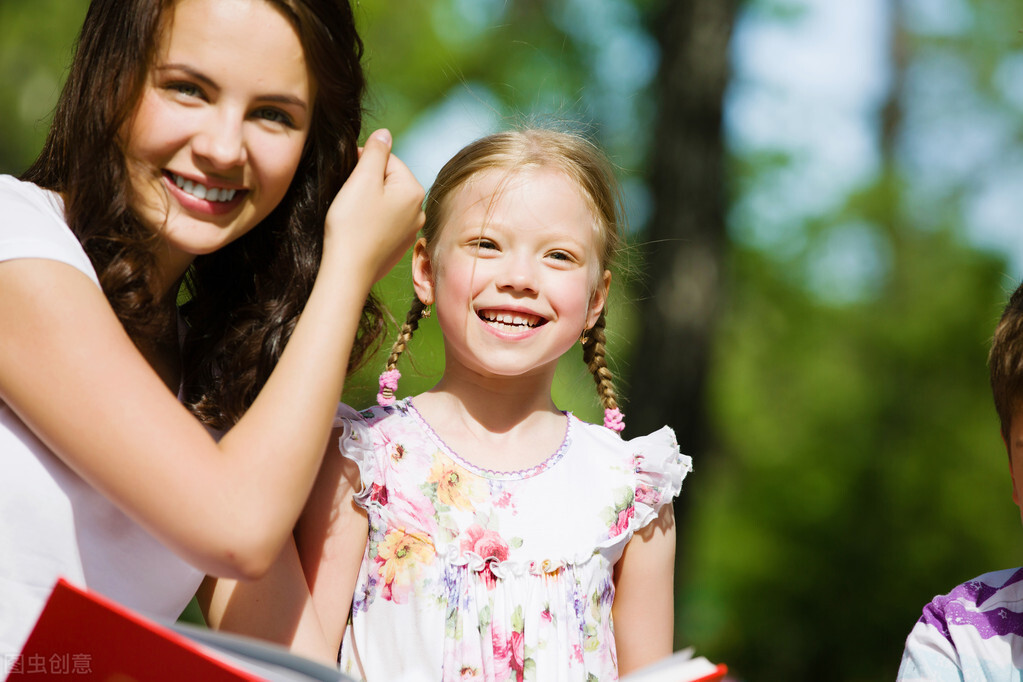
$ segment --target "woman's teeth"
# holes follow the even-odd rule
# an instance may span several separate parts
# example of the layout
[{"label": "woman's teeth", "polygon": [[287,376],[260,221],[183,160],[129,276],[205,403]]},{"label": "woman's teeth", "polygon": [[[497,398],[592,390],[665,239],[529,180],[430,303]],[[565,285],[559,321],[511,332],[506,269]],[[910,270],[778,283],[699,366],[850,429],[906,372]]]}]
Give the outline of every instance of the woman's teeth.
[{"label": "woman's teeth", "polygon": [[519,313],[502,313],[491,311],[481,311],[480,316],[484,321],[494,324],[500,324],[504,326],[517,327],[521,327],[525,326],[531,328],[537,326],[541,323],[542,319],[538,316]]},{"label": "woman's teeth", "polygon": [[211,188],[204,185],[187,180],[178,175],[171,173],[171,177],[177,186],[185,192],[199,199],[214,202],[226,202],[233,199],[237,190],[225,188]]}]

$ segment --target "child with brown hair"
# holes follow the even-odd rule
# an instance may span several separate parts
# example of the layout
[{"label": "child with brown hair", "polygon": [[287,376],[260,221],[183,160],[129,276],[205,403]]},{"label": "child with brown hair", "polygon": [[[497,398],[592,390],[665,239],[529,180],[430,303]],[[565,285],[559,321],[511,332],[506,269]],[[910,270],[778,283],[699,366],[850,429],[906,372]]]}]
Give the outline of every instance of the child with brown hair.
[{"label": "child with brown hair", "polygon": [[[926,607],[907,639],[898,677],[898,681],[1018,680],[1023,669],[1023,568],[1011,568],[984,574],[958,586],[946,595],[936,596]],[[1009,470],[1013,485],[1013,501],[1023,510],[1023,284],[1012,295],[996,328],[989,356],[990,381],[1003,439],[1008,455]]]}]

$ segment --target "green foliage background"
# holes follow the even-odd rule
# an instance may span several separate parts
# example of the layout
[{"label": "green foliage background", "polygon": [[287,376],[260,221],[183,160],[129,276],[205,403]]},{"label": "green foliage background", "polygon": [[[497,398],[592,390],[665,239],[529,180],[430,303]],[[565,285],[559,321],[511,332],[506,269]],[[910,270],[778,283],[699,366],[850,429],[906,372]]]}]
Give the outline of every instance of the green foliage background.
[{"label": "green foliage background", "polygon": [[[727,284],[711,370],[711,407],[716,445],[700,459],[684,491],[694,499],[679,555],[677,642],[730,665],[738,680],[882,680],[894,677],[905,636],[928,599],[979,573],[1020,564],[1020,515],[1012,503],[1005,456],[987,386],[985,359],[991,331],[1014,281],[1004,254],[979,249],[966,239],[966,206],[985,173],[997,173],[1021,153],[1023,111],[999,83],[1007,62],[1020,58],[1023,8],[993,0],[964,1],[972,21],[942,36],[920,31],[893,13],[893,32],[905,42],[900,73],[953,66],[957,80],[915,81],[892,100],[903,115],[897,135],[956,157],[940,123],[951,116],[983,126],[997,120],[1003,137],[998,151],[967,171],[940,176],[879,133],[880,169],[838,205],[810,215],[789,212],[787,238],[758,241],[747,236],[774,218],[748,199],[770,188],[799,161],[796,150],[733,151],[731,248],[725,264]],[[360,0],[356,9],[367,48],[366,64],[372,86],[366,130],[385,124],[395,132],[399,152],[422,116],[452,92],[477,98],[501,126],[528,112],[593,122],[631,192],[641,199],[650,120],[658,95],[639,84],[606,80],[597,68],[613,44],[611,33],[644,34],[658,3],[653,0],[470,2],[462,0]],[[0,1],[0,119],[8,123],[0,140],[0,171],[18,173],[36,154],[86,2],[74,0]],[[880,248],[883,264],[857,295],[835,299],[811,277],[824,245],[852,222],[865,227]],[[413,347],[414,371],[406,370],[401,392],[419,392],[437,379],[444,363],[435,326],[427,322]],[[555,391],[559,404],[593,420],[598,414],[590,380],[575,357],[566,360]],[[624,375],[632,353],[632,300],[641,290],[624,277],[616,280],[612,353]],[[408,264],[402,264],[379,287],[396,317],[402,317],[410,294]],[[345,400],[360,405],[372,401],[381,357],[351,381]],[[798,21],[800,2],[746,2],[744,9]],[[776,190],[771,210],[792,205],[797,198]],[[642,241],[642,211],[636,212],[633,239]]]}]

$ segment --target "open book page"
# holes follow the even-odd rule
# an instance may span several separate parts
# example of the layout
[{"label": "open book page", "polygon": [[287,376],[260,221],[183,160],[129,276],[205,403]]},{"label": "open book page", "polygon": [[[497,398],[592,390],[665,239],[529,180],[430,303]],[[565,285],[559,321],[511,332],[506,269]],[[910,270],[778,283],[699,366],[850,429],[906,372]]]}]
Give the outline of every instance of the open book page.
[{"label": "open book page", "polygon": [[723,679],[728,670],[724,664],[715,664],[702,657],[694,657],[694,648],[687,648],[621,678],[621,682],[711,682]]},{"label": "open book page", "polygon": [[175,623],[166,626],[211,650],[220,658],[228,661],[271,682],[298,680],[319,680],[325,682],[355,682],[352,678],[334,669],[292,653],[285,647],[253,638],[182,623]]}]

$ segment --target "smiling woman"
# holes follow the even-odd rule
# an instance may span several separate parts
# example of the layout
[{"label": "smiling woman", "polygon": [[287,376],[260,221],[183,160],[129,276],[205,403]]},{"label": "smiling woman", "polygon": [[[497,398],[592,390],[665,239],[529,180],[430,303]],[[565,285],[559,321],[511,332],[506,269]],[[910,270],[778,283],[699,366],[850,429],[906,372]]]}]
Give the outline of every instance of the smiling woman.
[{"label": "smiling woman", "polygon": [[163,32],[138,108],[124,133],[137,214],[146,223],[160,227],[168,248],[162,251],[158,266],[168,282],[177,281],[196,255],[210,253],[242,236],[270,213],[283,197],[298,166],[309,130],[315,90],[299,38],[287,17],[264,3],[233,0],[180,0],[168,22],[171,30]]},{"label": "smiling woman", "polygon": [[[388,132],[373,133],[358,157],[362,94],[361,47],[348,3],[339,0],[92,0],[46,144],[34,166],[20,179],[0,175],[0,481],[0,655],[9,666],[58,576],[152,615],[173,618],[191,597],[204,573],[242,577],[260,575],[282,552],[320,464],[347,367],[358,360],[380,326],[369,288],[402,256],[421,223],[422,189],[391,151]],[[177,308],[180,285],[187,286],[188,304]]]}]

